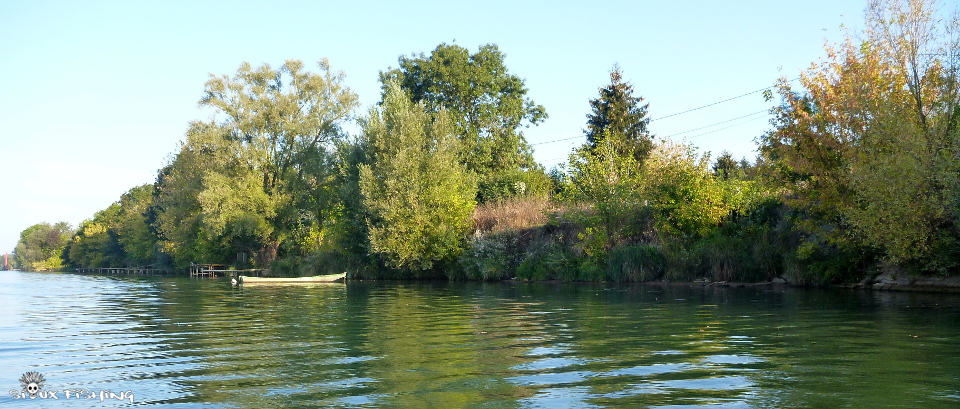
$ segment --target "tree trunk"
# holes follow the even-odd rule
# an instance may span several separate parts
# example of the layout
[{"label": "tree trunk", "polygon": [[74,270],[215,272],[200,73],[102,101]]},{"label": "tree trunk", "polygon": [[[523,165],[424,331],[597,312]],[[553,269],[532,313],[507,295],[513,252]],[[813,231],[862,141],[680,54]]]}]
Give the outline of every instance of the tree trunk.
[{"label": "tree trunk", "polygon": [[262,246],[260,250],[256,253],[255,258],[258,267],[263,268],[269,268],[273,261],[276,260],[279,246],[280,243],[276,241],[273,241]]}]

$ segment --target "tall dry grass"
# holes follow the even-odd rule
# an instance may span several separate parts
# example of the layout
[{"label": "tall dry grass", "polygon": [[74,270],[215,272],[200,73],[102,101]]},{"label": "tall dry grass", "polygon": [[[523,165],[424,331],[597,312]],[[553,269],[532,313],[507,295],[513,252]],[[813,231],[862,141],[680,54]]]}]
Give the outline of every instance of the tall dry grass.
[{"label": "tall dry grass", "polygon": [[482,234],[524,230],[545,225],[549,219],[547,215],[551,208],[550,199],[534,197],[524,197],[480,205],[476,207],[473,217],[476,231]]}]

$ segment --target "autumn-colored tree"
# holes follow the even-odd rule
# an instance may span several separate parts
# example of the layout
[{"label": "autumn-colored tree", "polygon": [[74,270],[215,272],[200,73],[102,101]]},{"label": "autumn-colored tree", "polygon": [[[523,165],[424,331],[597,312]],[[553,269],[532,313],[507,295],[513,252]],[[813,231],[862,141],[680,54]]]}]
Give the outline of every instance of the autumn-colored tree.
[{"label": "autumn-colored tree", "polygon": [[851,242],[879,249],[889,263],[918,263],[922,269],[944,271],[956,265],[945,254],[957,251],[957,203],[960,142],[960,51],[957,19],[946,22],[937,19],[933,3],[916,0],[871,1],[866,14],[867,28],[861,40],[849,37],[842,45],[827,47],[828,58],[800,75],[804,91],[794,91],[787,80],[781,80],[777,88],[785,103],[776,110],[775,130],[763,137],[761,151],[790,185],[789,202],[814,217],[806,227],[810,237],[834,243]]}]

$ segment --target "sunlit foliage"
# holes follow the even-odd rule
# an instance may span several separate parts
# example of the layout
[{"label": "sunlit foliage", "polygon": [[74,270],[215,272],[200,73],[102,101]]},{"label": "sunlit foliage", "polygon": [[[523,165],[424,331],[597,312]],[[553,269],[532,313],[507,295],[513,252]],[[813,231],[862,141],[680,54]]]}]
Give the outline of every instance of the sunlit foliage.
[{"label": "sunlit foliage", "polygon": [[369,117],[365,120],[362,144],[366,147],[366,162],[360,165],[360,187],[367,214],[369,249],[392,268],[414,272],[430,270],[440,263],[455,258],[463,246],[475,204],[476,180],[458,161],[459,142],[455,135],[450,121],[442,109],[434,118],[426,111],[423,103],[413,103],[397,83],[389,83],[381,106],[370,111]]},{"label": "sunlit foliage", "polygon": [[879,249],[887,262],[914,264],[926,271],[945,271],[956,266],[957,242],[957,200],[960,144],[960,76],[958,20],[940,21],[935,17],[933,5],[923,1],[872,1],[867,12],[867,28],[862,38],[850,36],[841,44],[827,48],[828,58],[801,75],[802,91],[795,91],[785,79],[777,87],[785,103],[776,110],[775,129],[763,139],[761,147],[791,191],[789,203],[808,212],[813,217],[803,226],[811,238],[836,245],[858,245]]},{"label": "sunlit foliage", "polygon": [[57,271],[63,267],[63,252],[73,234],[73,228],[66,222],[59,222],[55,224],[41,223],[29,227],[21,232],[19,240],[13,253],[14,264],[24,271]]},{"label": "sunlit foliage", "polygon": [[[479,200],[486,202],[532,193],[545,193],[546,186],[544,170],[534,162],[530,146],[523,136],[521,128],[539,124],[547,118],[545,108],[527,97],[527,89],[523,79],[509,72],[504,64],[505,56],[494,44],[483,45],[474,53],[458,45],[440,44],[429,55],[423,54],[399,57],[399,67],[381,73],[381,81],[384,85],[384,99],[391,81],[397,81],[414,103],[422,102],[427,110],[435,114],[444,109],[450,118],[453,131],[461,140],[459,160],[479,177]],[[512,189],[518,181],[527,185],[525,189]]]},{"label": "sunlit foliage", "polygon": [[180,265],[197,261],[212,248],[227,249],[252,254],[256,265],[268,266],[277,256],[283,242],[306,243],[317,237],[330,207],[324,203],[333,199],[325,196],[333,173],[328,151],[333,142],[342,136],[341,126],[350,116],[357,103],[357,96],[343,84],[343,73],[333,72],[325,59],[319,62],[320,73],[308,72],[301,61],[290,60],[277,69],[265,64],[255,68],[244,62],[234,76],[211,77],[205,86],[205,93],[199,104],[213,109],[216,115],[211,121],[198,121],[191,124],[184,146],[161,177],[159,183],[161,213],[159,225],[167,244],[165,248],[173,253]]}]

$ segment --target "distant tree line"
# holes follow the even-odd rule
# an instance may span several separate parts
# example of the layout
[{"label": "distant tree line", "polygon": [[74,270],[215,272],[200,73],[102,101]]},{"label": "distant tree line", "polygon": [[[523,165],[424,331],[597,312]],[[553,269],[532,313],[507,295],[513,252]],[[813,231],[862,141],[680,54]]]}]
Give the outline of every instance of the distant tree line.
[{"label": "distant tree line", "polygon": [[36,225],[23,232],[14,257],[23,268],[160,266],[179,269],[198,262],[269,268],[277,275],[348,271],[357,276],[382,278],[531,279],[634,281],[699,279],[757,281],[781,277],[808,284],[853,281],[888,267],[914,274],[956,274],[960,257],[960,42],[957,20],[939,21],[930,2],[879,0],[870,2],[863,34],[827,48],[828,58],[803,72],[798,89],[783,79],[767,97],[779,96],[770,131],[758,139],[759,156],[751,162],[724,152],[714,160],[689,145],[657,137],[649,131],[648,107],[616,66],[590,106],[584,130],[586,143],[572,151],[566,164],[548,172],[535,162],[522,130],[547,118],[545,108],[529,99],[524,81],[506,68],[504,54],[494,45],[483,45],[474,53],[458,45],[441,44],[429,54],[401,56],[398,67],[381,72],[381,102],[357,119],[362,131],[347,135],[342,126],[355,118],[358,98],[324,59],[313,72],[294,59],[279,67],[242,65],[234,75],[209,78],[200,103],[216,113],[210,120],[190,123],[184,142],[153,183],[135,188],[73,231],[66,225]]}]

